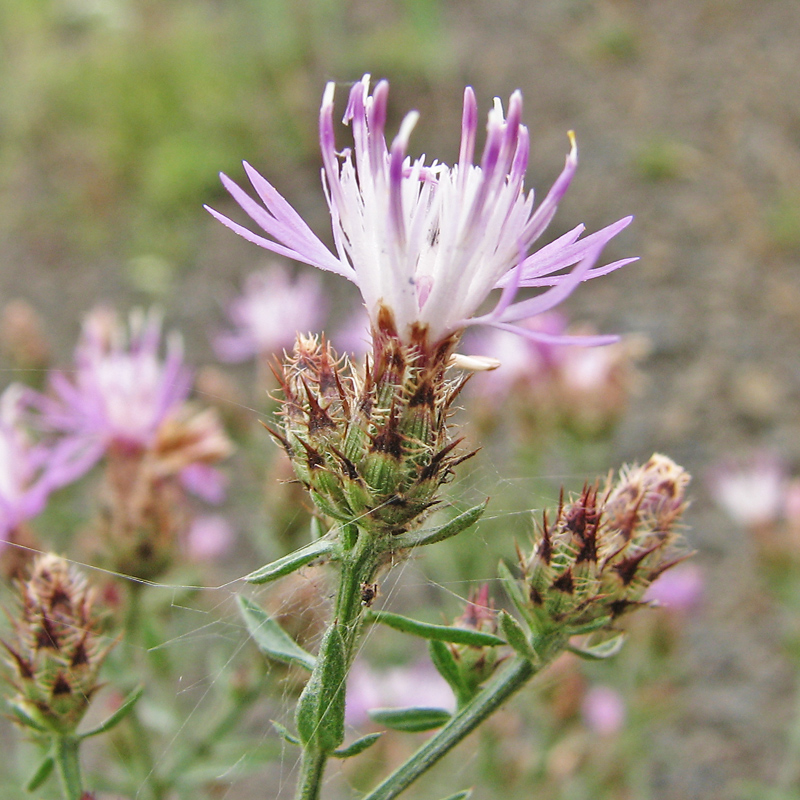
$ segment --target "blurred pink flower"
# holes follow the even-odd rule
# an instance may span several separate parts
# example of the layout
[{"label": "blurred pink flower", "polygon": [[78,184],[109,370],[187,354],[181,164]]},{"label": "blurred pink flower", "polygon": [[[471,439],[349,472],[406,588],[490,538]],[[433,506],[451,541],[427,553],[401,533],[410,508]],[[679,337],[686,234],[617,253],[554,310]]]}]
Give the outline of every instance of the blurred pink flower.
[{"label": "blurred pink flower", "polygon": [[429,661],[421,661],[407,666],[397,667],[381,672],[375,670],[365,662],[356,661],[349,675],[345,717],[348,724],[357,727],[369,722],[368,710],[379,708],[398,708],[414,706],[421,707],[442,708],[451,711],[455,709],[455,699],[449,686]]},{"label": "blurred pink flower", "polygon": [[481,403],[496,408],[514,398],[525,413],[546,419],[563,419],[591,427],[601,427],[617,418],[624,408],[635,383],[634,364],[642,348],[639,341],[628,339],[601,347],[566,346],[563,341],[568,335],[568,320],[559,312],[551,312],[521,323],[521,327],[540,333],[544,339],[523,338],[503,331],[483,330],[471,339],[471,349],[475,352],[494,355],[500,362],[500,367],[472,382],[471,391],[479,396]]},{"label": "blurred pink flower", "polygon": [[217,334],[213,340],[214,351],[222,361],[237,362],[264,355],[278,354],[292,347],[297,333],[306,333],[317,330],[322,324],[326,308],[325,289],[315,274],[304,274],[292,277],[288,270],[274,263],[269,268],[247,276],[243,294],[228,305],[228,315],[234,330]]},{"label": "blurred pink flower", "polygon": [[37,515],[42,511],[51,492],[77,479],[84,471],[80,448],[75,448],[70,442],[47,446],[34,442],[22,422],[26,412],[26,388],[12,384],[0,396],[0,548],[5,544],[16,527]]},{"label": "blurred pink flower", "polygon": [[785,469],[779,458],[773,452],[761,451],[742,461],[725,460],[710,472],[708,483],[712,496],[719,506],[734,521],[747,528],[758,528],[772,525],[777,522],[783,511],[787,477]]},{"label": "blurred pink flower", "polygon": [[582,716],[585,724],[593,732],[605,736],[614,734],[619,732],[623,726],[626,716],[626,710],[623,698],[617,691],[607,686],[599,685],[593,687],[586,692],[582,705]]},{"label": "blurred pink flower", "polygon": [[45,426],[83,445],[87,471],[111,447],[145,449],[154,443],[158,429],[162,422],[187,399],[191,386],[191,374],[183,360],[183,348],[181,338],[174,334],[168,337],[165,356],[161,358],[161,318],[158,312],[137,310],[131,313],[127,329],[121,324],[115,312],[105,308],[97,308],[86,317],[75,357],[75,368],[71,373],[55,372],[50,375],[51,396],[36,395],[35,401],[42,412]]},{"label": "blurred pink flower", "polygon": [[683,612],[690,610],[698,605],[702,598],[704,587],[704,577],[701,568],[694,563],[688,562],[676,566],[666,571],[653,583],[648,588],[643,599],[674,610]]},{"label": "blurred pink flower", "polygon": [[230,549],[235,538],[234,532],[229,522],[223,515],[201,515],[194,519],[188,532],[186,542],[186,549],[188,557],[195,561],[212,561],[225,555]]}]

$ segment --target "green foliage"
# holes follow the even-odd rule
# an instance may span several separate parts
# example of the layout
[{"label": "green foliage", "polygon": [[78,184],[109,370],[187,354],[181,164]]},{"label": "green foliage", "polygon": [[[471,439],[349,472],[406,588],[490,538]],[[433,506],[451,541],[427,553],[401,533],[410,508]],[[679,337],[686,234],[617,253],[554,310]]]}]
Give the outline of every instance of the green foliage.
[{"label": "green foliage", "polygon": [[447,723],[451,717],[451,713],[444,709],[419,707],[397,709],[391,708],[369,710],[369,715],[372,720],[389,728],[405,732],[422,732],[438,728]]}]

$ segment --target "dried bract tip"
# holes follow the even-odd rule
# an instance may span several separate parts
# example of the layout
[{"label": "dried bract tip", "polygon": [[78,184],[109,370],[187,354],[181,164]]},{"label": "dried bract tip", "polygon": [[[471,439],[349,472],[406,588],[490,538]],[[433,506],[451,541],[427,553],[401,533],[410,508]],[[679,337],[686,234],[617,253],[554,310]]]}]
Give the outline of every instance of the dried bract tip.
[{"label": "dried bract tip", "polygon": [[15,703],[37,726],[60,734],[71,733],[77,727],[98,687],[98,674],[104,659],[113,645],[103,633],[101,622],[95,610],[95,594],[81,574],[64,559],[53,554],[38,556],[33,564],[30,578],[19,585],[19,605],[17,613],[12,616],[15,627],[15,640],[11,643],[3,642],[7,652],[6,662],[13,673],[11,681],[16,691]]}]

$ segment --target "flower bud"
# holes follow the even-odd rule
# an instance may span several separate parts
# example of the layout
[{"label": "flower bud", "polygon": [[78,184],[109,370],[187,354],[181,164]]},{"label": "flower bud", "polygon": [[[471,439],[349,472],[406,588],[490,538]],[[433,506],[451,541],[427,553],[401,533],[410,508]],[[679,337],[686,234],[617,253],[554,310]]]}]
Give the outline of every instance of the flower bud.
[{"label": "flower bud", "polygon": [[521,565],[531,613],[542,631],[561,629],[569,635],[591,627],[609,627],[618,616],[631,608],[645,603],[643,597],[648,586],[667,569],[683,559],[680,549],[679,520],[687,505],[684,494],[691,476],[666,456],[654,455],[645,465],[623,468],[616,483],[610,480],[602,494],[597,485],[585,487],[578,498],[565,504],[562,497],[554,522],[549,523],[546,513],[532,553]]},{"label": "flower bud", "polygon": [[[471,694],[475,693],[480,685],[488,679],[499,665],[501,660],[498,656],[497,647],[450,643],[449,648],[454,658],[463,681]],[[452,623],[454,627],[469,629],[488,634],[496,635],[498,628],[493,602],[489,597],[489,586],[485,583],[480,589],[470,595],[464,613]]]},{"label": "flower bud", "polygon": [[115,642],[108,643],[95,610],[95,592],[87,586],[85,578],[64,559],[53,554],[38,556],[34,563],[30,578],[19,585],[19,612],[14,616],[15,639],[11,644],[3,642],[10,657],[5,659],[13,672],[12,684],[16,690],[15,703],[35,724],[59,734],[71,733],[77,727],[99,685],[97,679],[103,661]]},{"label": "flower bud", "polygon": [[294,351],[281,370],[283,433],[272,431],[292,460],[295,473],[311,494],[315,503],[326,515],[345,522],[358,520],[359,526],[390,534],[400,533],[413,526],[436,501],[437,489],[451,477],[453,467],[465,458],[453,452],[458,443],[450,439],[447,428],[448,410],[464,381],[450,381],[444,376],[454,342],[448,342],[431,353],[424,340],[405,345],[395,331],[390,312],[386,310],[379,329],[373,332],[374,354],[361,371],[353,370],[345,358],[339,359],[325,338],[299,336]]}]

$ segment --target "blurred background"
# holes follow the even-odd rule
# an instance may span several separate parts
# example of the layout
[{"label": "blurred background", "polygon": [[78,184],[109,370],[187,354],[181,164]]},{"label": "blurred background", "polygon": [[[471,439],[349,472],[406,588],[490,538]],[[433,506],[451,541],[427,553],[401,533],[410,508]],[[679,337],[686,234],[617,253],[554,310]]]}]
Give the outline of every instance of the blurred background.
[{"label": "blurred background", "polygon": [[[494,98],[522,89],[532,144],[528,183],[541,197],[563,166],[568,130],[576,130],[581,159],[576,178],[547,235],[548,241],[583,221],[590,232],[633,212],[637,219],[603,253],[606,261],[638,254],[640,261],[577,291],[563,309],[571,321],[635,337],[637,378],[627,385],[625,411],[590,434],[569,428],[514,449],[515,430],[497,433],[475,390],[472,401],[490,442],[471,473],[453,486],[454,503],[493,493],[492,518],[480,526],[471,556],[440,555],[407,571],[452,618],[460,609],[441,589],[469,578],[490,579],[513,537],[526,538],[532,510],[625,461],[646,460],[653,451],[666,452],[695,475],[688,522],[698,587],[686,611],[635,621],[630,647],[612,662],[586,668],[568,664],[517,700],[481,739],[473,736],[414,797],[444,796],[473,783],[478,797],[654,799],[796,797],[800,791],[800,511],[792,482],[800,473],[800,51],[800,6],[793,0],[368,0],[230,0],[1,0],[0,16],[0,305],[23,299],[37,313],[55,365],[68,366],[84,313],[102,301],[124,309],[157,304],[186,340],[188,359],[199,368],[215,361],[210,336],[225,325],[226,304],[240,292],[246,276],[272,260],[218,224],[202,208],[204,202],[241,220],[218,181],[220,170],[242,183],[244,158],[269,179],[326,242],[331,238],[319,177],[317,111],[325,81],[337,81],[342,108],[347,86],[366,72],[391,80],[389,132],[412,107],[422,112],[410,149],[451,164],[457,158],[463,86],[474,86],[483,117]],[[257,520],[259,453],[273,444],[253,433],[234,458],[230,515],[247,541]],[[223,373],[241,392],[204,388],[235,417],[265,415],[270,409],[248,366]],[[335,280],[325,287],[334,299],[331,326],[344,327],[357,296]],[[36,383],[16,345],[4,345],[2,378]],[[595,687],[611,690],[617,712],[596,722],[582,705]],[[230,560],[230,577],[252,569],[252,552],[281,553],[281,546],[246,543]],[[372,783],[370,766],[332,778],[332,797]],[[389,746],[372,761],[398,757]],[[223,797],[255,796],[229,787]],[[276,791],[288,792],[277,766]]]}]

